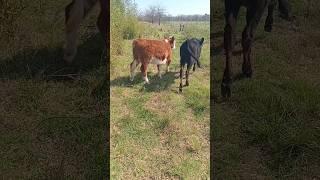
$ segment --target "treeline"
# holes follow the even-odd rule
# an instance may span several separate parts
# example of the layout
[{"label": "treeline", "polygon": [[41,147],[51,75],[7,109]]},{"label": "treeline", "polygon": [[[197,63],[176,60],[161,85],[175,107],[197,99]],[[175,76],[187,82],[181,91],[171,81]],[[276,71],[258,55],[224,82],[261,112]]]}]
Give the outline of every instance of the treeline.
[{"label": "treeline", "polygon": [[175,16],[167,15],[162,18],[164,22],[165,21],[210,21],[210,16],[209,14],[199,15],[195,14],[197,15],[181,15]]},{"label": "treeline", "polygon": [[110,49],[112,55],[117,55],[122,54],[123,40],[126,39],[132,39],[138,36],[139,30],[140,29],[137,16],[137,7],[135,3],[134,3],[130,0],[111,0],[111,18],[112,20],[110,21],[111,29],[110,34],[111,32],[110,41],[111,45]]},{"label": "treeline", "polygon": [[[180,15],[174,16],[166,14],[162,14],[161,19],[161,21],[210,21],[210,16],[209,14],[199,15],[201,14],[189,15]],[[140,21],[144,21],[152,23],[154,22],[154,17],[150,16],[150,14],[149,13],[145,13],[138,16]],[[160,17],[155,17],[155,19],[158,19]]]}]

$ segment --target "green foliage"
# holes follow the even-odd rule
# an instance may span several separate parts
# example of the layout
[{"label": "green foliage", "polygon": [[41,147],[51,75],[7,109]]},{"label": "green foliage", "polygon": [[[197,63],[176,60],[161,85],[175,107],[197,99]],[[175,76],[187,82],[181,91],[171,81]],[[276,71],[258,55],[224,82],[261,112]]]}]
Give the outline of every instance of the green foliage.
[{"label": "green foliage", "polygon": [[112,0],[111,3],[111,20],[112,18],[110,30],[111,36],[110,40],[111,46],[111,54],[114,55],[119,55],[123,53],[123,39],[132,39],[136,37],[137,37],[139,30],[139,24],[136,16],[137,12],[135,5],[129,0]]}]

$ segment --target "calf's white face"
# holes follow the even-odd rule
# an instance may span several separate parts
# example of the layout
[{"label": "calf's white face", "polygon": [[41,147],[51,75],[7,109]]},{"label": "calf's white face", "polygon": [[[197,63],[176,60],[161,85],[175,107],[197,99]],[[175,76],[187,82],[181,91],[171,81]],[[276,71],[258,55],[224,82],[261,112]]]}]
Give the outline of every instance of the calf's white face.
[{"label": "calf's white face", "polygon": [[171,45],[171,42],[172,38],[174,38],[174,37],[170,37],[169,39],[165,39],[165,40],[166,43],[170,43],[171,48],[174,49],[176,48],[175,44],[176,44],[175,38],[172,43]]}]

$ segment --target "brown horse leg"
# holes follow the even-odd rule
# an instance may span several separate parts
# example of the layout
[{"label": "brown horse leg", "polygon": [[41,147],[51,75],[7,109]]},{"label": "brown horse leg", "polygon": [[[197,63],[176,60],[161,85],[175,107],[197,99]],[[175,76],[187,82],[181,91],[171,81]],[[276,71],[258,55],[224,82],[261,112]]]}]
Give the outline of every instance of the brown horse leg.
[{"label": "brown horse leg", "polygon": [[109,9],[107,5],[107,1],[105,0],[100,0],[100,8],[101,8],[97,23],[97,25],[101,34],[102,34],[103,38],[106,44],[107,36],[107,14]]},{"label": "brown horse leg", "polygon": [[243,55],[243,59],[242,70],[243,74],[247,77],[251,77],[252,75],[251,59],[250,58],[251,49],[253,38],[253,34],[252,36],[251,31],[249,27],[246,27],[242,34],[242,39]]},{"label": "brown horse leg", "polygon": [[224,29],[224,46],[226,58],[226,63],[221,86],[221,93],[223,97],[230,97],[231,95],[232,75],[232,60],[231,58],[232,54],[232,50],[235,43],[234,34],[234,32],[236,24],[236,19],[239,11],[240,5],[241,4],[235,4],[233,0],[225,0],[226,24],[225,28]]},{"label": "brown horse leg", "polygon": [[275,0],[271,0],[268,6],[268,13],[265,23],[264,29],[266,32],[270,32],[272,31],[273,19],[273,14],[274,8],[276,4],[276,1]]},{"label": "brown horse leg", "polygon": [[250,77],[252,76],[251,57],[251,49],[253,42],[254,38],[254,34],[257,27],[262,16],[267,5],[267,0],[263,1],[265,2],[261,1],[260,5],[259,2],[256,7],[252,7],[247,9],[246,19],[247,23],[247,24],[242,34],[242,38],[243,56],[242,72],[246,77]]}]

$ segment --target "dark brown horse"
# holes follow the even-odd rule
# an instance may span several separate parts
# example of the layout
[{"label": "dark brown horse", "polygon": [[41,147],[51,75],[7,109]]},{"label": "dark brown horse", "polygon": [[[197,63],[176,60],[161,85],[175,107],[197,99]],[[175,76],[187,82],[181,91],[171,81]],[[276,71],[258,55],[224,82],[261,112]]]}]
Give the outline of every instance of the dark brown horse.
[{"label": "dark brown horse", "polygon": [[66,6],[65,11],[65,15],[66,37],[66,42],[64,52],[64,60],[70,64],[73,60],[77,52],[77,38],[80,25],[83,20],[94,6],[99,1],[100,7],[100,13],[97,21],[97,25],[99,30],[103,36],[106,44],[107,34],[107,23],[108,21],[107,16],[109,12],[109,8],[107,5],[107,0],[77,0],[73,0],[70,4]]},{"label": "dark brown horse", "polygon": [[265,24],[264,29],[269,32],[272,30],[273,18],[273,11],[276,3],[275,0],[225,0],[225,19],[226,23],[224,31],[224,47],[226,55],[226,64],[225,68],[222,82],[221,87],[221,92],[223,97],[231,97],[232,73],[232,52],[235,42],[235,28],[239,10],[241,6],[245,6],[247,8],[246,17],[246,25],[242,33],[243,62],[242,67],[242,72],[245,77],[252,77],[251,54],[251,50],[253,42],[256,29],[263,14],[266,8],[268,11],[268,15]]}]

